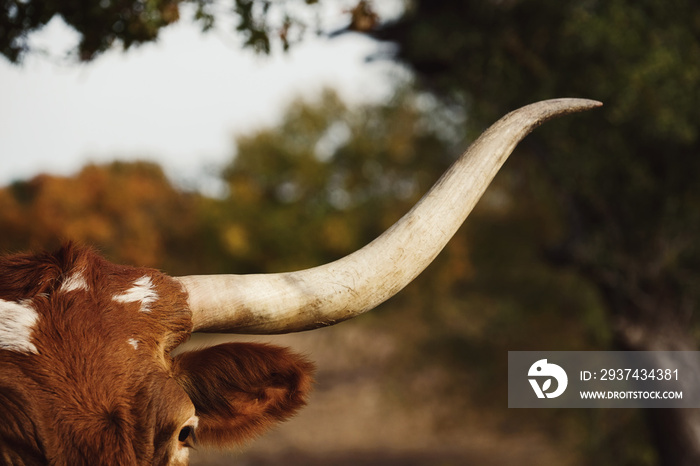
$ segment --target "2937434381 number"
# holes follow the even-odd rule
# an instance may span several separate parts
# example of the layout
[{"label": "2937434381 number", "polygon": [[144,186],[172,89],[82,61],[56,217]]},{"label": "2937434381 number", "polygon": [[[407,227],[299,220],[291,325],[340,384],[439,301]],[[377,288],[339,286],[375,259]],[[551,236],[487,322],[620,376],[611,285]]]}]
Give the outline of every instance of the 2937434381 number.
[{"label": "2937434381 number", "polygon": [[616,381],[617,380],[639,380],[643,381],[648,380],[678,380],[678,369],[602,369],[600,380]]}]

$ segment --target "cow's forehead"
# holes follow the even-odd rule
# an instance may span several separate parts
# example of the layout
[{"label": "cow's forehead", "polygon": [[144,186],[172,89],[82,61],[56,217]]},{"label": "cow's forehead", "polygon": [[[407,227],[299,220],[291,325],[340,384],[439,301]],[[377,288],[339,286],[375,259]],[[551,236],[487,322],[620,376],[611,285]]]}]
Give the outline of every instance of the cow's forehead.
[{"label": "cow's forehead", "polygon": [[154,358],[163,363],[171,350],[186,339],[191,329],[191,321],[185,298],[177,283],[165,275],[153,270],[124,267],[115,267],[110,275],[91,275],[89,271],[82,269],[70,273],[56,290],[49,294],[39,295],[31,299],[24,299],[20,303],[25,309],[32,310],[35,318],[28,344],[34,345],[38,354],[48,357],[57,347],[73,352],[84,350],[98,352],[103,350],[116,355],[118,359],[125,349],[138,356],[139,360],[146,361]]},{"label": "cow's forehead", "polygon": [[187,338],[191,328],[191,320],[184,293],[176,281],[156,270],[112,264],[91,251],[78,249],[50,261],[43,257],[24,258],[25,264],[6,270],[13,278],[3,277],[3,285],[0,291],[0,348],[21,352],[48,355],[56,346],[71,345],[74,351],[89,342],[92,349],[107,346],[116,351],[115,345],[128,345],[131,350],[167,352]]}]

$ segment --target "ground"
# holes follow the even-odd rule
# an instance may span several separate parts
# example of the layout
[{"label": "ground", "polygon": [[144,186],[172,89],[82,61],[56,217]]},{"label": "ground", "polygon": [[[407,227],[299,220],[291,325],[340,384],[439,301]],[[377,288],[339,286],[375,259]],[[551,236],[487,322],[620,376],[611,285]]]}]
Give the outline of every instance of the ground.
[{"label": "ground", "polygon": [[[450,374],[438,367],[407,375],[395,371],[400,352],[397,334],[385,328],[374,328],[361,323],[349,322],[335,327],[297,334],[253,339],[291,347],[310,356],[318,365],[317,382],[308,406],[294,418],[236,452],[194,451],[191,456],[192,466],[241,465],[249,466],[286,465],[400,465],[405,466],[432,465],[532,465],[553,464],[574,466],[578,464],[565,443],[552,442],[552,437],[536,431],[525,431],[505,418],[489,415],[464,399],[452,400],[434,394],[440,392],[439,387],[449,382]],[[202,345],[202,337],[195,337],[192,344]],[[232,338],[216,336],[213,341]]]}]

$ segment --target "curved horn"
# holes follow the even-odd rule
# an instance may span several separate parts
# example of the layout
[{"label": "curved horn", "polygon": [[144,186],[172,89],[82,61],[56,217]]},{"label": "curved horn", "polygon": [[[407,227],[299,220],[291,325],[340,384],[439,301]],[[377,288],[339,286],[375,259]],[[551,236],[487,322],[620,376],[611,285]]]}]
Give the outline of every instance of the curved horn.
[{"label": "curved horn", "polygon": [[557,99],[535,103],[510,113],[491,126],[445,173],[419,202],[397,222],[379,237],[361,249],[339,260],[314,268],[288,273],[245,275],[188,276],[178,278],[189,295],[189,304],[193,314],[194,331],[271,334],[301,331],[335,324],[370,310],[399,292],[430,264],[462,224],[516,145],[537,126],[554,117],[600,106],[599,102],[581,99]]}]

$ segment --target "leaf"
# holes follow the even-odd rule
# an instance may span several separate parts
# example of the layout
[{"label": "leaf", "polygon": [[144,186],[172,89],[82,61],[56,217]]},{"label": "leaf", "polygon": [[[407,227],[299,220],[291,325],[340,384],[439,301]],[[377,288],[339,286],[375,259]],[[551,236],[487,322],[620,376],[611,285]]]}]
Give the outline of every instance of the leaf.
[{"label": "leaf", "polygon": [[551,385],[551,383],[552,379],[547,379],[543,385],[542,387],[542,391],[545,392],[548,390]]}]

